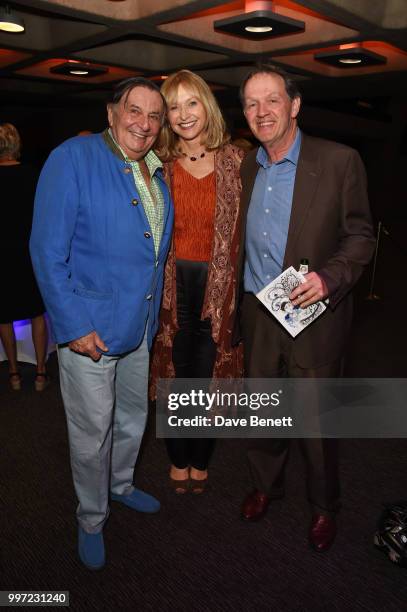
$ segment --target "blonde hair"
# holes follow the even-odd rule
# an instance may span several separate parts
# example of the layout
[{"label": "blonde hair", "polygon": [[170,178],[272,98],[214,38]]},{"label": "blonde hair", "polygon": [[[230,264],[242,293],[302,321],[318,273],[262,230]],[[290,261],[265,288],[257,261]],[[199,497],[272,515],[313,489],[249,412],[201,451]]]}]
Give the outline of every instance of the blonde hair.
[{"label": "blonde hair", "polygon": [[[205,137],[202,144],[204,144],[207,150],[215,150],[226,144],[230,139],[223,117],[217,102],[207,83],[198,75],[188,70],[184,69],[169,76],[164,82],[161,88],[161,92],[166,100],[168,109],[176,100],[179,86],[182,85],[191,90],[201,102],[205,108],[206,114]],[[178,149],[178,137],[172,130],[167,120],[160,133],[156,149],[159,157],[164,161],[168,161],[174,158],[180,157],[180,153]]]},{"label": "blonde hair", "polygon": [[21,139],[19,134],[16,128],[12,124],[8,123],[0,124],[0,159],[9,158],[15,159],[19,159],[20,155],[21,147]]}]

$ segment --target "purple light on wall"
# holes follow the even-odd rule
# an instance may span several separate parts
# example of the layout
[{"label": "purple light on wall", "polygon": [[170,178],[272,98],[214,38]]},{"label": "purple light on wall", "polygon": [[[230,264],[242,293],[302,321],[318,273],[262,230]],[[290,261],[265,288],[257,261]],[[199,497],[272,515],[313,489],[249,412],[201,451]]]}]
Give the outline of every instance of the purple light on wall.
[{"label": "purple light on wall", "polygon": [[14,326],[14,327],[16,338],[16,339],[20,341],[24,340],[29,337],[31,337],[31,322],[30,319],[15,321]]},{"label": "purple light on wall", "polygon": [[14,321],[14,327],[20,327],[31,323],[30,319],[28,319],[24,320]]}]

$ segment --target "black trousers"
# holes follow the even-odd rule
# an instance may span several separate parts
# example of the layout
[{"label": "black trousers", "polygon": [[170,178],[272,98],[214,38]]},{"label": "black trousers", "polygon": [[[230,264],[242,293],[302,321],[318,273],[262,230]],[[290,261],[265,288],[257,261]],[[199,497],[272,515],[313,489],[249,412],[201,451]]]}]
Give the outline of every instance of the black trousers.
[{"label": "black trousers", "polygon": [[[174,340],[173,349],[173,360],[176,378],[212,378],[217,348],[211,334],[211,324],[209,320],[201,320],[201,315],[206,285],[208,266],[206,262],[198,262],[186,260],[177,260],[176,265],[177,291],[177,317],[179,328]],[[171,438],[166,440],[167,450],[172,464],[180,469],[190,466],[203,471],[207,468],[214,445],[214,439],[197,439]]]},{"label": "black trousers", "polygon": [[[343,367],[342,360],[316,368],[300,368],[295,362],[292,349],[294,341],[273,318],[253,294],[246,293],[243,300],[242,315],[242,327],[245,350],[245,378],[275,378],[282,377],[305,378],[335,378],[341,376]],[[305,438],[298,441],[305,460],[308,500],[315,510],[328,513],[335,512],[339,506],[340,487],[338,473],[337,439]],[[253,440],[248,451],[248,459],[254,487],[274,498],[283,497],[285,469],[289,452],[290,440],[277,438]]]}]

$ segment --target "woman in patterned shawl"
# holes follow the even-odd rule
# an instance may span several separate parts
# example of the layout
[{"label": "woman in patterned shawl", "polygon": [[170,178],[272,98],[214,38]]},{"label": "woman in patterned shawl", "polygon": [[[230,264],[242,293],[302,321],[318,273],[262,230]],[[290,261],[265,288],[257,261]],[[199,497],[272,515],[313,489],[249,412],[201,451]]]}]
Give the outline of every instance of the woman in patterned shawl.
[{"label": "woman in patterned shawl", "polygon": [[[222,378],[239,377],[242,373],[242,348],[231,346],[236,284],[236,260],[239,236],[240,165],[244,154],[242,150],[231,145],[222,114],[208,85],[197,75],[187,70],[182,70],[168,77],[161,88],[168,105],[168,123],[162,130],[157,152],[166,163],[166,173],[171,189],[175,210],[175,222],[173,242],[167,263],[160,326],[153,351],[151,374],[151,396],[155,397],[157,378]],[[208,477],[208,465],[214,445],[214,439],[176,439],[165,440],[171,464],[170,481],[177,494],[190,490],[195,493],[203,493]]]}]

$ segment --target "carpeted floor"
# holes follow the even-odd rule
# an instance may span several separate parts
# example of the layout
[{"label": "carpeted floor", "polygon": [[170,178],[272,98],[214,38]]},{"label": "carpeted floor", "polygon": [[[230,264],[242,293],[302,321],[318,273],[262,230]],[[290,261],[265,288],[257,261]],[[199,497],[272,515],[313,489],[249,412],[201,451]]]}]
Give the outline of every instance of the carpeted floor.
[{"label": "carpeted floor", "polygon": [[[295,447],[289,460],[286,498],[274,504],[265,519],[257,524],[246,524],[239,519],[240,501],[251,486],[245,461],[245,440],[220,440],[217,446],[210,474],[210,488],[202,497],[176,496],[167,485],[167,461],[162,441],[155,439],[152,418],[136,473],[136,483],[161,499],[163,510],[156,516],[144,516],[113,502],[105,533],[108,564],[101,572],[89,572],[78,562],[76,552],[75,496],[71,482],[65,420],[59,390],[55,355],[49,361],[54,383],[41,395],[32,389],[34,367],[23,363],[24,387],[21,393],[8,391],[6,363],[0,364],[1,556],[0,589],[69,590],[71,610],[204,611],[334,612],[338,611],[399,612],[407,609],[407,571],[397,567],[371,545],[375,524],[383,503],[406,497],[407,440],[343,440],[341,470],[343,490],[343,507],[339,517],[339,534],[333,550],[321,556],[308,548],[306,536],[309,517],[305,501],[303,465]],[[394,334],[391,299],[376,303],[360,301],[349,354],[347,374],[351,376],[406,376],[405,354],[406,329]]]}]

